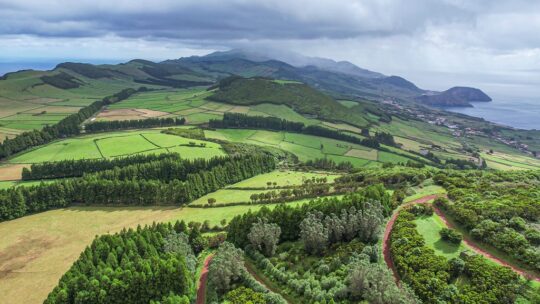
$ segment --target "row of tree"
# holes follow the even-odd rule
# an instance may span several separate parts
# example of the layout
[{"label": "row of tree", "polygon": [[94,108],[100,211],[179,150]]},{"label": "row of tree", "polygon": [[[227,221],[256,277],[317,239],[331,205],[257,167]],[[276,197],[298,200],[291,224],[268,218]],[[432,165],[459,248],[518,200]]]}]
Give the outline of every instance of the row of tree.
[{"label": "row of tree", "polygon": [[[76,113],[68,116],[51,126],[46,126],[41,130],[34,130],[22,133],[13,138],[4,140],[0,145],[0,159],[6,158],[13,154],[23,151],[29,148],[45,144],[59,138],[69,137],[80,133],[80,124],[87,119],[99,111],[103,106],[117,102],[128,98],[139,90],[129,88],[121,91],[111,96],[105,97],[100,101],[96,101],[89,105],[81,109]],[[145,90],[147,88],[142,88],[138,91]]]},{"label": "row of tree", "polygon": [[[184,180],[176,179],[169,180],[170,176],[160,172],[156,172],[157,176],[165,176],[167,181],[153,179],[133,178],[124,180],[99,178],[98,173],[80,178],[63,180],[51,183],[43,183],[33,186],[12,188],[0,190],[0,221],[13,219],[32,213],[44,211],[55,208],[64,207],[74,204],[101,205],[181,205],[206,194],[217,190],[226,185],[231,184],[256,175],[274,170],[275,164],[273,157],[259,154],[242,157],[226,158],[221,161],[216,161],[214,166],[192,173],[187,173]],[[156,162],[173,163],[167,159]],[[162,166],[161,169],[168,170],[167,166]],[[135,176],[141,176],[135,169]]]},{"label": "row of tree", "polygon": [[281,231],[280,238],[280,242],[287,241],[294,241],[300,239],[300,224],[303,219],[307,217],[309,213],[320,212],[324,214],[340,214],[342,209],[349,209],[354,206],[356,210],[364,211],[368,208],[373,207],[366,201],[378,201],[382,207],[391,205],[390,196],[385,192],[385,188],[380,185],[365,188],[355,193],[347,195],[340,199],[336,198],[328,198],[320,199],[296,208],[285,205],[280,205],[271,210],[265,207],[261,208],[258,212],[252,212],[237,216],[230,221],[228,227],[228,240],[240,248],[244,248],[250,243],[248,236],[251,230],[253,224],[264,218],[270,222],[278,224]]},{"label": "row of tree", "polygon": [[169,117],[167,118],[151,118],[135,120],[125,120],[103,121],[98,121],[90,123],[85,125],[84,128],[86,132],[104,132],[116,130],[131,129],[143,128],[164,127],[181,125],[185,125],[185,118],[173,118]]},{"label": "row of tree", "polygon": [[393,137],[390,133],[378,132],[372,137],[361,138],[357,136],[337,130],[332,129],[316,125],[310,125],[306,126],[300,122],[293,122],[273,117],[255,116],[251,116],[241,113],[225,113],[222,119],[213,119],[209,121],[210,128],[244,128],[267,129],[294,132],[329,138],[362,145],[374,148],[380,148],[380,144],[395,145]]},{"label": "row of tree", "polygon": [[80,177],[85,174],[112,169],[116,167],[121,168],[134,164],[140,164],[167,159],[179,161],[181,160],[179,153],[165,153],[161,154],[140,154],[123,157],[99,159],[64,160],[53,162],[35,163],[28,168],[22,168],[22,180],[35,180],[61,178],[72,177]]},{"label": "row of tree", "polygon": [[[139,227],[135,230],[129,229],[113,235],[105,234],[95,239],[83,252],[78,259],[62,277],[58,284],[48,296],[44,303],[49,304],[89,303],[136,303],[147,304],[153,301],[168,303],[189,303],[195,287],[195,278],[196,260],[192,244],[199,236],[196,231],[188,231],[186,226],[182,221],[175,224],[154,224],[143,228]],[[175,300],[171,302],[166,299]]]}]

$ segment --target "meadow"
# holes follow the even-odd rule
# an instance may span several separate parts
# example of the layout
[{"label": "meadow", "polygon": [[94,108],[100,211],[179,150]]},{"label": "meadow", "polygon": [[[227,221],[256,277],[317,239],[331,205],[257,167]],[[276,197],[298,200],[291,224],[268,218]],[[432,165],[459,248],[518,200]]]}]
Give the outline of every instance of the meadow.
[{"label": "meadow", "polygon": [[441,239],[439,232],[442,228],[446,228],[446,226],[442,219],[438,215],[434,214],[430,216],[423,216],[419,217],[414,221],[417,225],[416,229],[423,237],[425,241],[426,246],[435,250],[435,253],[449,259],[456,257],[458,257],[461,252],[466,249],[464,243],[458,244],[454,244],[447,241]]},{"label": "meadow", "polygon": [[332,183],[341,174],[334,174],[326,172],[322,172],[313,171],[309,172],[285,170],[277,170],[272,172],[255,176],[232,185],[225,188],[263,188],[268,186],[267,182],[276,183],[276,186],[281,187],[293,186],[298,185],[302,185],[304,180],[315,178],[326,178],[328,183]]},{"label": "meadow", "polygon": [[[209,158],[217,156],[226,155],[219,144],[211,142],[184,138],[178,136],[160,133],[160,130],[152,130],[145,130],[105,133],[88,135],[56,141],[52,143],[37,148],[28,152],[17,155],[9,160],[10,163],[17,164],[15,163],[24,164],[71,159],[91,159],[124,156],[142,153],[159,153],[176,152],[180,153],[182,157],[190,159],[199,158]],[[193,147],[190,143],[194,143]]]},{"label": "meadow", "polygon": [[[222,219],[231,220],[235,215],[260,209],[262,205],[235,206],[216,208],[204,208],[130,207],[75,207],[50,211],[32,215],[10,221],[0,223],[0,233],[2,237],[0,241],[0,293],[4,302],[9,303],[41,303],[56,284],[61,277],[95,236],[119,231],[125,227],[134,227],[155,222],[163,222],[180,220],[202,222],[208,220],[211,225],[219,225]],[[286,203],[293,206],[309,202],[308,200]],[[276,204],[263,206],[272,208]]]},{"label": "meadow", "polygon": [[332,139],[309,135],[293,133],[268,131],[264,130],[217,129],[219,130],[205,130],[205,134],[208,138],[212,138],[234,142],[241,142],[277,148],[290,152],[297,156],[300,161],[305,161],[320,158],[332,159],[336,162],[341,162],[346,161],[350,162],[356,167],[366,167],[377,166],[382,162],[389,162],[394,163],[407,162],[409,159],[396,154],[378,151],[368,147]]}]

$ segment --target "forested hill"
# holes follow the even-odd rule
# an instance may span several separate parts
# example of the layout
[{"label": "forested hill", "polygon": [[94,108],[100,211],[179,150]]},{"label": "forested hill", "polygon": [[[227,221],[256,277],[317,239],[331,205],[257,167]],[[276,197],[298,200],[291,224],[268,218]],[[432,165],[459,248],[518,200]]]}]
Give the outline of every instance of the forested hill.
[{"label": "forested hill", "polygon": [[287,105],[297,112],[303,114],[326,120],[346,122],[358,126],[363,119],[359,117],[360,113],[356,113],[338,102],[331,97],[318,91],[303,83],[292,81],[285,81],[262,78],[244,78],[236,76],[223,79],[219,83],[213,95],[209,96],[208,99],[219,102],[242,105],[253,105],[265,103],[280,104]]}]

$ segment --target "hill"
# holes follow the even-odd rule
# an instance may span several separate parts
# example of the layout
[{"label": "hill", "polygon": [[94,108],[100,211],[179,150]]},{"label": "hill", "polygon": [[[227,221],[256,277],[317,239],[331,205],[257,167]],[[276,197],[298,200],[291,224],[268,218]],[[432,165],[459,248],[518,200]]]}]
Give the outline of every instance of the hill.
[{"label": "hill", "polygon": [[288,106],[298,113],[312,117],[333,121],[339,121],[358,126],[362,126],[360,114],[353,111],[339,103],[331,97],[316,90],[305,84],[296,82],[286,81],[285,82],[268,79],[258,78],[251,78],[231,77],[220,81],[217,91],[212,95],[206,98],[214,101],[240,105],[252,105],[268,103]]},{"label": "hill", "polygon": [[425,94],[418,97],[416,99],[421,102],[425,104],[436,106],[472,106],[469,102],[489,102],[493,100],[489,96],[479,89],[467,87],[454,87],[450,89],[440,93],[430,94]]}]

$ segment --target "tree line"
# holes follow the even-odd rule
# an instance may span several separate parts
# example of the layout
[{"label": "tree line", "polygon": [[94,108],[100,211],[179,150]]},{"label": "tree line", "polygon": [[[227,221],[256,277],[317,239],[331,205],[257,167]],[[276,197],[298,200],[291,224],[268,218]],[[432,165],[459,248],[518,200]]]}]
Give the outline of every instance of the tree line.
[{"label": "tree line", "polygon": [[151,118],[135,120],[125,120],[103,121],[99,121],[90,123],[85,125],[84,128],[86,132],[105,132],[114,130],[133,129],[141,128],[164,127],[171,126],[184,125],[186,120],[183,118]]},{"label": "tree line", "polygon": [[333,198],[320,199],[296,208],[285,205],[279,205],[271,210],[265,207],[261,208],[258,212],[251,212],[237,216],[230,221],[228,227],[228,240],[240,248],[244,248],[250,243],[248,236],[253,224],[264,218],[270,222],[278,224],[281,231],[280,238],[280,242],[287,241],[294,241],[300,239],[300,224],[303,219],[307,217],[309,213],[320,212],[324,214],[340,214],[342,209],[349,209],[354,206],[358,210],[364,211],[367,206],[371,206],[366,203],[369,200],[379,201],[382,207],[391,205],[390,196],[385,192],[385,188],[380,185],[365,188],[355,193],[347,195],[341,199]]},{"label": "tree line", "polygon": [[113,95],[104,98],[100,101],[96,101],[89,105],[81,109],[77,113],[67,116],[54,125],[46,126],[41,130],[34,130],[22,133],[11,139],[6,139],[0,145],[0,160],[14,154],[25,150],[29,148],[45,144],[57,139],[80,134],[80,124],[87,119],[99,111],[103,106],[117,102],[128,98],[132,95],[138,92],[148,90],[143,87],[136,90],[131,88],[125,89]]},{"label": "tree line", "polygon": [[177,153],[165,153],[161,154],[149,154],[145,155],[141,154],[115,158],[94,159],[64,160],[53,162],[36,163],[31,165],[30,168],[23,168],[22,173],[22,180],[33,180],[50,179],[72,177],[80,177],[85,174],[112,169],[116,167],[120,168],[135,164],[139,164],[168,159],[181,161],[181,156]]},{"label": "tree line", "polygon": [[111,179],[101,178],[100,173],[90,174],[81,178],[68,179],[46,184],[5,189],[0,191],[0,199],[3,203],[0,207],[0,221],[9,220],[33,213],[69,206],[73,204],[100,205],[179,205],[187,203],[194,199],[219,189],[225,186],[259,174],[269,172],[275,169],[275,162],[272,156],[260,154],[248,155],[250,156],[227,157],[206,163],[207,167],[191,173],[185,170],[188,166],[183,167],[183,171],[173,179],[171,175],[162,171],[169,172],[169,165],[159,165],[173,163],[169,159],[153,162],[159,170],[154,171],[153,175],[143,175],[140,170],[148,168],[147,164],[126,166],[137,177],[121,179],[115,175],[110,175]]},{"label": "tree line", "polygon": [[294,132],[323,137],[344,141],[374,148],[380,148],[380,144],[395,145],[394,139],[391,134],[383,132],[376,133],[374,137],[369,137],[363,138],[337,130],[331,129],[316,125],[305,126],[302,122],[293,122],[273,117],[255,116],[251,116],[241,113],[232,113],[226,112],[222,119],[213,119],[209,121],[210,128],[244,128],[267,129],[279,131],[283,131]]},{"label": "tree line", "polygon": [[173,225],[162,223],[135,229],[123,230],[119,233],[112,235],[105,234],[95,239],[82,253],[79,258],[63,276],[44,302],[46,304],[95,303],[160,303],[178,303],[189,304],[195,289],[195,282],[196,260],[194,249],[201,235],[193,229],[189,230],[183,222],[177,222]]}]

